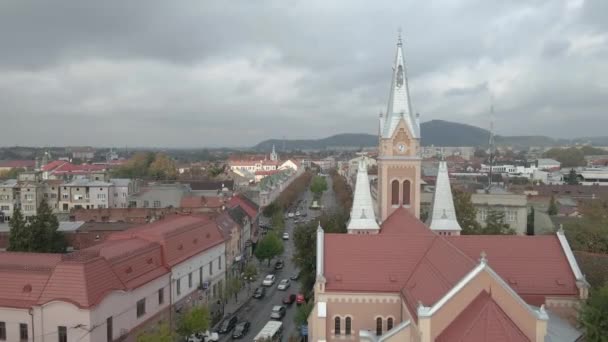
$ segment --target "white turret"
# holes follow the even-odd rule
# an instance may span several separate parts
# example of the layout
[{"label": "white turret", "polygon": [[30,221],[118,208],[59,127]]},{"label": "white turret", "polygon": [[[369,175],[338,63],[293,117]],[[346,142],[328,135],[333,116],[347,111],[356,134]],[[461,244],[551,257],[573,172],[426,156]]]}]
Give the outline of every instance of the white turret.
[{"label": "white turret", "polygon": [[273,161],[279,161],[278,156],[275,149],[275,145],[273,143],[272,150],[272,151],[270,155],[270,160]]},{"label": "white turret", "polygon": [[350,219],[347,227],[348,233],[352,234],[367,233],[378,233],[380,228],[375,219],[374,205],[371,194],[367,170],[367,166],[364,161],[360,161],[358,167],[357,176]]},{"label": "white turret", "polygon": [[457,220],[449,178],[446,161],[441,161],[439,165],[432,205],[430,215],[427,223],[430,229],[438,232],[443,235],[460,235],[461,228]]}]

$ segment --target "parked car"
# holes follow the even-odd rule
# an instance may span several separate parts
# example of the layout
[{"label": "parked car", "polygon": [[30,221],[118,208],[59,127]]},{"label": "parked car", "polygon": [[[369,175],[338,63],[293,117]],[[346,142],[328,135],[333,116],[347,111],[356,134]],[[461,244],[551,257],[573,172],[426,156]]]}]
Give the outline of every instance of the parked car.
[{"label": "parked car", "polygon": [[294,217],[294,213],[293,212],[289,212],[291,213],[288,213],[288,218],[293,218]]},{"label": "parked car", "polygon": [[262,283],[263,286],[267,286],[268,287],[273,285],[276,279],[274,275],[270,274],[264,278],[264,279]]},{"label": "parked car", "polygon": [[289,240],[289,234],[288,232],[284,232],[282,236],[282,239],[285,240]]},{"label": "parked car", "polygon": [[274,270],[279,270],[283,268],[284,266],[284,262],[282,260],[278,260],[275,264],[274,268],[276,269]]},{"label": "parked car", "polygon": [[219,334],[225,334],[231,331],[236,325],[238,321],[238,319],[236,316],[232,316],[225,319],[222,322],[219,326],[218,331]]},{"label": "parked car", "polygon": [[300,211],[296,211],[295,216],[300,216],[301,212],[300,214]]},{"label": "parked car", "polygon": [[280,320],[285,316],[286,311],[286,307],[281,305],[277,305],[273,307],[272,310],[270,317],[271,319]]},{"label": "parked car", "polygon": [[296,299],[296,294],[292,294],[285,296],[282,301],[284,303],[282,304],[290,305],[294,303]]},{"label": "parked car", "polygon": [[265,295],[265,288],[263,287],[259,287],[257,288],[256,288],[253,294],[253,298],[260,299],[264,297]]},{"label": "parked car", "polygon": [[239,339],[244,337],[247,333],[250,327],[250,322],[246,321],[242,322],[241,322],[236,325],[232,334],[232,338],[235,339]]},{"label": "parked car", "polygon": [[205,333],[199,332],[194,334],[190,336],[187,340],[187,342],[215,342],[219,341],[219,337],[218,333],[206,331]]},{"label": "parked car", "polygon": [[305,299],[304,295],[300,293],[296,295],[296,304],[299,305],[304,304],[306,302]]},{"label": "parked car", "polygon": [[294,273],[290,278],[290,279],[296,281],[294,280],[298,280],[300,276],[300,272],[298,271]]},{"label": "parked car", "polygon": [[278,290],[283,290],[283,291],[290,287],[290,280],[288,279],[282,279],[279,284],[278,286]]}]

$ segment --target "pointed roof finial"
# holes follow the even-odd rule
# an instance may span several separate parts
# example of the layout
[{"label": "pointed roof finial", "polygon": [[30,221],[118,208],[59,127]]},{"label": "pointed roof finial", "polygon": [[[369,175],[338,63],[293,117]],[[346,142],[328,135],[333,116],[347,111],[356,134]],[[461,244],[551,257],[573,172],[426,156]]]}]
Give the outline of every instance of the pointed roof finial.
[{"label": "pointed roof finial", "polygon": [[480,254],[480,263],[486,264],[487,262],[487,255],[485,251],[483,249]]},{"label": "pointed roof finial", "polygon": [[398,29],[398,39],[397,46],[402,46],[402,29],[400,26]]}]

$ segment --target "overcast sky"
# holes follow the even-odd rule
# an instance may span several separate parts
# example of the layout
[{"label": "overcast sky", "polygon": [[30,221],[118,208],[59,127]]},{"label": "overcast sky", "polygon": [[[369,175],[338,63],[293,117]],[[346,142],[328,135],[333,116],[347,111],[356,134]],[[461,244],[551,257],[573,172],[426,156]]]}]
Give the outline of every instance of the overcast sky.
[{"label": "overcast sky", "polygon": [[559,137],[608,135],[608,0],[536,0],[522,1],[484,0],[409,1],[382,0],[170,1],[67,1],[3,0],[0,7],[0,146],[29,145],[158,146],[174,147],[247,146],[268,138],[317,138],[345,132],[377,133],[377,114],[386,107],[398,27],[402,29],[413,106],[423,120],[441,119],[489,127],[489,106],[493,97],[496,129],[500,135],[541,134]]}]

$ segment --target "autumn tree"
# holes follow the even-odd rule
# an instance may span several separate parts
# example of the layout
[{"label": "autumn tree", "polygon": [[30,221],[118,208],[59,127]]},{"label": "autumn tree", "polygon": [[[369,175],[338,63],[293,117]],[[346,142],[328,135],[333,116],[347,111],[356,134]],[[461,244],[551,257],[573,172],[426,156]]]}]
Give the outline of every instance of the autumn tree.
[{"label": "autumn tree", "polygon": [[171,180],[176,179],[177,175],[177,170],[174,162],[167,155],[162,153],[157,153],[154,160],[150,165],[148,170],[148,174],[152,179],[159,180]]},{"label": "autumn tree", "polygon": [[471,194],[456,188],[452,188],[453,199],[457,220],[462,229],[461,234],[466,235],[479,234],[481,230],[481,226],[476,218],[477,212],[471,200]]},{"label": "autumn tree", "polygon": [[579,322],[585,333],[585,341],[608,341],[608,284],[607,284],[597,289],[593,289],[590,291],[590,295],[585,304],[582,306],[579,317]]},{"label": "autumn tree", "polygon": [[190,336],[195,333],[207,331],[210,326],[210,314],[208,308],[205,306],[198,306],[192,308],[182,315],[179,321],[177,331],[181,336],[186,337]]},{"label": "autumn tree", "polygon": [[564,223],[564,231],[573,250],[604,254],[608,253],[608,210],[603,203],[591,202],[578,207],[582,214],[582,218]]},{"label": "autumn tree", "polygon": [[284,248],[282,240],[273,232],[269,232],[261,241],[259,241],[257,245],[254,253],[257,259],[261,261],[267,260],[269,266],[270,264],[270,260],[275,257],[280,255],[284,252]]}]

